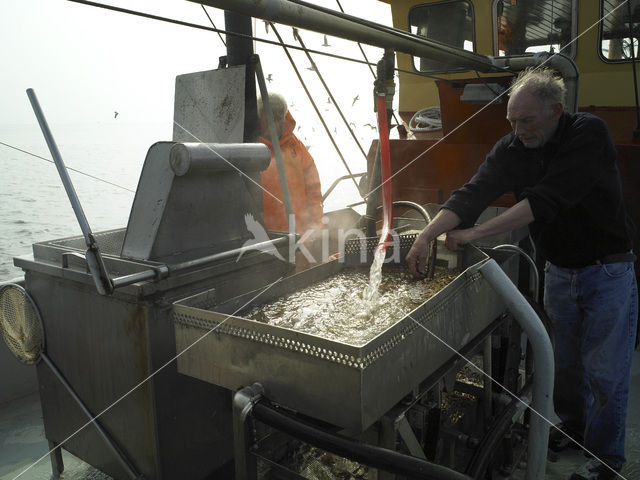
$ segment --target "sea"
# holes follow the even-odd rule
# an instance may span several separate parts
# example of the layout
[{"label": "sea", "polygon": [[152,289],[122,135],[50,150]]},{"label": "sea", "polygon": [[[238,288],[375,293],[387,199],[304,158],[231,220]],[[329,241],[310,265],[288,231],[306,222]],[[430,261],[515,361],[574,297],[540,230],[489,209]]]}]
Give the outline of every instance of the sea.
[{"label": "sea", "polygon": [[[31,254],[34,243],[83,234],[82,233],[42,133],[35,120],[32,124],[0,125],[0,267],[0,282],[23,277],[23,270],[14,266],[14,258]],[[49,124],[91,229],[94,233],[115,228],[126,227],[139,177],[148,148],[158,141],[172,140],[172,122],[120,122],[115,120],[101,123]],[[315,158],[324,193],[334,180],[348,173],[333,148],[313,126],[306,129],[301,125],[296,132]],[[325,211],[343,208],[347,205],[359,202],[361,198],[352,182],[343,181],[325,201]],[[366,163],[362,153],[355,150],[355,144],[344,139],[346,157],[352,159],[350,167],[354,173],[364,171]],[[371,113],[365,113],[356,132],[366,152],[375,134],[370,127],[361,125],[364,121],[375,122]],[[293,118],[307,118],[308,112],[292,109]]]}]

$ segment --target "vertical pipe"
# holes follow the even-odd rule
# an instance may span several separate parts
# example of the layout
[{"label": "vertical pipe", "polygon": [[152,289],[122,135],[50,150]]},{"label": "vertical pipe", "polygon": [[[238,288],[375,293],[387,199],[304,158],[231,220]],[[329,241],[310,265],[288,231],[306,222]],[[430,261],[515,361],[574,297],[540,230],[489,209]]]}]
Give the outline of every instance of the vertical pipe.
[{"label": "vertical pipe", "polygon": [[633,138],[640,138],[640,108],[638,96],[638,85],[635,58],[636,60],[635,45],[635,41],[633,33],[633,23],[631,5],[631,0],[627,1],[627,7],[629,19],[630,54],[633,74],[636,114],[636,120],[637,122],[636,127],[633,131]]},{"label": "vertical pipe", "polygon": [[[483,375],[483,398],[485,419],[489,420],[492,416],[492,382],[489,375]],[[485,338],[483,348],[483,371],[492,375],[492,333]]]},{"label": "vertical pipe", "polygon": [[528,439],[528,451],[526,480],[543,480],[545,476],[546,459],[548,444],[550,417],[553,412],[552,404],[554,380],[554,360],[551,342],[544,326],[533,309],[511,281],[494,260],[488,260],[479,270],[492,287],[503,299],[516,320],[527,334],[530,341],[533,353],[535,369],[533,388],[533,398],[531,407],[534,412],[531,416],[530,428]]},{"label": "vertical pipe", "polygon": [[[227,49],[227,62],[229,66],[247,65],[247,73],[245,79],[245,101],[244,142],[255,143],[258,138],[257,100],[256,97],[256,87],[253,72],[249,72],[250,66],[250,60],[253,54],[253,46],[251,38],[240,37],[233,35],[227,35],[226,43]],[[251,17],[228,11],[225,11],[225,29],[231,32],[239,33],[251,37],[252,33]]]}]

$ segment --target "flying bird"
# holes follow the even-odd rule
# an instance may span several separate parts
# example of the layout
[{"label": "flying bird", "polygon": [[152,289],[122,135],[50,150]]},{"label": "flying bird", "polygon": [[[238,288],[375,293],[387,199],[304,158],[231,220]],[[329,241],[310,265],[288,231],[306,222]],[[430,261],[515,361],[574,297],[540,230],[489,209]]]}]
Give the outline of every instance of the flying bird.
[{"label": "flying bird", "polygon": [[272,79],[272,74],[268,74],[266,79],[268,82],[272,82],[273,78]]},{"label": "flying bird", "polygon": [[331,46],[328,42],[327,36],[325,33],[324,38],[324,42],[322,46],[325,47],[329,47]]},{"label": "flying bird", "polygon": [[119,114],[119,112],[115,111],[114,112],[114,118],[118,118],[117,117]]},{"label": "flying bird", "polygon": [[356,95],[357,96],[353,99],[352,106],[356,105],[355,104],[359,99],[359,95],[360,94]]}]

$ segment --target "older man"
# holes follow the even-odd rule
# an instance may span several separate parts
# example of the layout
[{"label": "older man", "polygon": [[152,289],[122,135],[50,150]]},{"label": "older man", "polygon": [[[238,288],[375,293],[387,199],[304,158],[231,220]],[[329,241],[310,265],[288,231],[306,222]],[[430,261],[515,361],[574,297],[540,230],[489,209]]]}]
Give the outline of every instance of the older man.
[{"label": "older man", "polygon": [[[546,260],[544,305],[554,324],[556,343],[556,381],[553,404],[562,424],[550,436],[550,447],[558,452],[570,445],[569,436],[594,456],[571,476],[571,480],[599,480],[615,478],[625,461],[624,452],[625,426],[631,361],[634,344],[638,307],[637,288],[633,266],[632,233],[623,204],[615,151],[605,123],[591,114],[563,112],[565,84],[548,69],[521,72],[513,83],[506,115],[514,131],[498,141],[471,181],[454,193],[431,223],[418,236],[406,258],[411,272],[417,277],[424,271],[428,243],[447,231],[446,244],[450,250],[483,237],[529,225],[532,238]],[[510,191],[516,195],[517,203],[502,214],[480,225],[473,224],[481,212],[502,194]]]}]

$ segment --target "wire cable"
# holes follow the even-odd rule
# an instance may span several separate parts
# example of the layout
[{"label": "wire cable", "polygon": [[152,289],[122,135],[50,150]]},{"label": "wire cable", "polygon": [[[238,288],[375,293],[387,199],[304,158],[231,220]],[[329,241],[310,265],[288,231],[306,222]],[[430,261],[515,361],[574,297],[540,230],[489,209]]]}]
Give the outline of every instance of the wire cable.
[{"label": "wire cable", "polygon": [[304,50],[306,55],[323,86],[344,123],[365,159],[367,156],[362,146],[354,133],[332,93],[331,90],[326,83],[323,77],[312,58],[301,37],[297,28],[294,28],[294,38],[296,38]]},{"label": "wire cable", "polygon": [[[264,43],[277,46],[282,46],[278,42],[262,38],[207,26],[183,21],[114,6],[85,0],[67,0],[71,2],[118,12],[164,22],[217,33],[245,38]],[[308,50],[312,53],[329,57],[361,64],[372,65],[366,61],[344,56],[317,50]],[[395,71],[414,75],[418,76],[431,78],[449,83],[453,83],[453,80],[448,79],[431,75],[427,75],[407,70],[396,68]],[[304,50],[296,45],[286,44],[287,48],[302,51]]]},{"label": "wire cable", "polygon": [[[363,56],[363,57],[368,64],[370,70],[375,80],[376,78],[376,74],[371,65],[369,62],[368,58],[360,42],[356,42]],[[393,117],[395,121],[398,126],[402,125],[400,121],[398,119],[395,113],[396,112],[392,112]],[[337,4],[343,14],[345,11],[342,6],[340,0],[336,0]]]},{"label": "wire cable", "polygon": [[[66,169],[88,177],[110,185],[114,186],[132,193],[135,193],[135,191],[123,186],[81,171],[67,166]],[[55,163],[54,161],[11,145],[0,141],[0,145],[2,145],[15,150],[51,163]]]},{"label": "wire cable", "polygon": [[[202,4],[200,4],[205,14],[209,20],[213,28],[217,30],[217,29],[212,19],[209,14],[205,8],[206,7]],[[226,47],[226,42],[222,36],[223,35],[219,32],[217,32],[220,39],[225,47]]]}]

